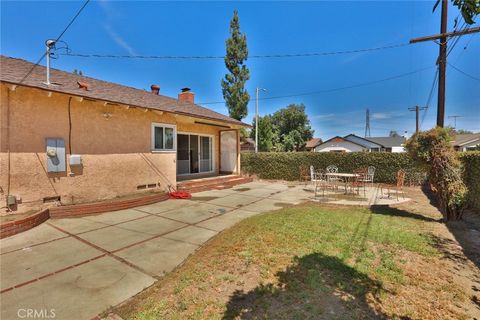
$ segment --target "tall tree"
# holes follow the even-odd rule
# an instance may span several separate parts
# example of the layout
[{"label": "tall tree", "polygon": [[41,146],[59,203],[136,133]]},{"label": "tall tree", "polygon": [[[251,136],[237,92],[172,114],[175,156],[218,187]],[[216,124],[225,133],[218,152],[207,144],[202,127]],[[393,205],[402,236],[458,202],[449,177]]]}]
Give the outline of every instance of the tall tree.
[{"label": "tall tree", "polygon": [[[263,117],[259,117],[258,130],[259,128],[258,141],[258,150],[262,152],[267,152],[271,151],[273,147],[274,135],[272,120],[270,115],[268,115]],[[255,140],[255,118],[253,121],[253,128],[250,133],[250,137]]]},{"label": "tall tree", "polygon": [[305,112],[305,106],[302,104],[292,104],[275,112],[272,116],[272,122],[274,125],[274,130],[278,138],[277,150],[286,151],[298,151],[302,149],[307,141],[312,138],[314,132],[311,127],[310,121],[307,114]]},{"label": "tall tree", "polygon": [[229,72],[221,82],[222,92],[231,117],[238,120],[243,119],[247,114],[247,105],[250,99],[249,93],[245,90],[245,84],[250,76],[249,71],[244,62],[248,59],[247,39],[245,34],[241,33],[238,14],[236,9],[230,24],[230,32],[231,36],[226,41],[226,48],[225,65]]},{"label": "tall tree", "polygon": [[391,130],[389,134],[390,137],[398,137],[400,136],[397,131],[393,130]]}]

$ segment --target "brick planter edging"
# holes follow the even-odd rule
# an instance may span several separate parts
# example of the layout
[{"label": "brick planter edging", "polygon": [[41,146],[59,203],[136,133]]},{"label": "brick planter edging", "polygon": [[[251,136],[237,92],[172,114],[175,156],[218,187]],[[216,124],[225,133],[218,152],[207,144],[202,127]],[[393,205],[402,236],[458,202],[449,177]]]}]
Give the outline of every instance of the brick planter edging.
[{"label": "brick planter edging", "polygon": [[125,200],[121,200],[109,202],[103,202],[88,204],[83,204],[64,206],[54,207],[50,208],[50,214],[51,218],[75,217],[94,214],[120,210],[151,204],[169,199],[168,193],[162,193],[160,194],[156,194]]},{"label": "brick planter edging", "polygon": [[151,204],[169,199],[169,195],[166,193],[144,196],[132,199],[107,202],[103,202],[88,204],[84,204],[55,207],[44,209],[32,215],[21,219],[0,224],[0,240],[28,230],[44,222],[50,218],[77,217],[94,214],[131,208]]},{"label": "brick planter edging", "polygon": [[50,216],[49,209],[44,209],[34,214],[19,220],[7,222],[0,225],[0,239],[1,239],[23,232],[28,230],[34,227],[39,225],[49,219]]}]

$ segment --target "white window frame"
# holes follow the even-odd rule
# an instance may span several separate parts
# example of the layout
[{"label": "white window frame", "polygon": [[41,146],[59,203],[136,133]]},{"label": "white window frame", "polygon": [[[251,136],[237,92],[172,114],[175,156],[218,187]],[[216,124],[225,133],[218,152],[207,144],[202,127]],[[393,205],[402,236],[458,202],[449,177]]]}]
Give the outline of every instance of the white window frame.
[{"label": "white window frame", "polygon": [[[176,152],[177,146],[177,138],[176,125],[171,124],[159,123],[152,123],[151,128],[151,151],[154,152]],[[173,148],[171,149],[166,149],[164,148],[160,149],[156,149],[155,146],[155,128],[159,128],[157,127],[163,128],[164,137],[163,141],[164,147],[165,145],[165,128],[169,128],[173,129]]]}]

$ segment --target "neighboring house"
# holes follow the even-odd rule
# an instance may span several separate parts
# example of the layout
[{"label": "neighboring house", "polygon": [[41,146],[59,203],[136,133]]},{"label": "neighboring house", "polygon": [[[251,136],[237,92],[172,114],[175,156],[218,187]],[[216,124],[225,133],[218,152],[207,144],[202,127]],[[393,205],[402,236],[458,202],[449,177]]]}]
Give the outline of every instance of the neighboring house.
[{"label": "neighboring house", "polygon": [[379,151],[391,152],[394,153],[405,152],[404,146],[406,142],[406,138],[401,136],[391,136],[387,137],[371,137],[365,138],[370,141],[374,142],[382,146],[382,150]]},{"label": "neighboring house", "polygon": [[255,152],[255,141],[251,138],[243,138],[245,139],[241,140],[240,145],[241,152]]},{"label": "neighboring house", "polygon": [[454,136],[454,141],[452,141],[453,148],[457,151],[467,151],[478,150],[478,149],[480,145],[480,133],[477,133],[473,134],[458,134]]},{"label": "neighboring house", "polygon": [[403,145],[405,144],[406,139],[403,137],[372,137],[364,138],[351,134],[350,134],[343,137],[337,136],[330,139],[315,147],[315,152],[405,152]]},{"label": "neighboring house", "polygon": [[177,98],[170,98],[159,94],[160,86],[151,85],[151,92],[58,70],[51,69],[51,85],[46,85],[46,67],[36,66],[27,78],[23,79],[34,65],[24,60],[0,56],[0,89],[1,97],[0,120],[0,197],[3,209],[8,195],[14,195],[20,202],[18,209],[25,210],[53,199],[59,200],[64,204],[90,202],[124,196],[132,193],[168,189],[176,186],[177,180],[217,175],[221,173],[240,173],[240,156],[239,129],[249,125],[195,104],[194,93],[187,88],[182,89]]},{"label": "neighboring house", "polygon": [[322,139],[320,138],[313,138],[308,141],[307,141],[305,146],[305,150],[310,152],[314,152],[316,147],[322,143]]}]

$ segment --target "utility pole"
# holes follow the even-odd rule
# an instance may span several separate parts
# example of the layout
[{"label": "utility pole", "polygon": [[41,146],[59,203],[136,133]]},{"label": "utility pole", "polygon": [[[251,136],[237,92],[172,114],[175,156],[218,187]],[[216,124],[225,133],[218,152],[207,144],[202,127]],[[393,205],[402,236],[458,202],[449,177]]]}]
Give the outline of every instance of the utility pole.
[{"label": "utility pole", "polygon": [[366,117],[365,134],[365,138],[368,137],[370,137],[371,133],[370,135],[370,116],[369,109],[366,109]]},{"label": "utility pole", "polygon": [[447,42],[449,37],[460,36],[480,31],[480,27],[471,28],[452,32],[447,32],[447,16],[448,0],[442,0],[440,34],[418,38],[412,39],[411,38],[410,43],[415,43],[440,39],[439,56],[437,62],[439,66],[438,92],[437,113],[437,127],[444,127],[445,109],[446,74],[447,54]]},{"label": "utility pole", "polygon": [[[447,47],[447,37],[443,35],[440,39],[439,56],[438,64],[439,66],[438,93],[437,122],[437,126],[444,127],[445,107],[445,93],[446,71]],[[441,27],[440,33],[444,35],[447,31],[447,18],[448,0],[442,0],[441,17]],[[418,127],[417,130],[418,133]]]},{"label": "utility pole", "polygon": [[257,87],[256,90],[256,106],[255,125],[255,153],[258,153],[258,114],[258,107],[259,91],[266,91],[266,89]]},{"label": "utility pole", "polygon": [[418,105],[412,108],[408,108],[409,111],[415,111],[416,115],[416,129],[415,134],[418,134],[420,128],[419,127],[419,111],[427,109],[426,107],[419,107]]},{"label": "utility pole", "polygon": [[456,129],[456,122],[457,118],[462,118],[463,116],[458,115],[454,115],[452,116],[448,116],[448,118],[453,118],[454,120],[454,129]]}]

